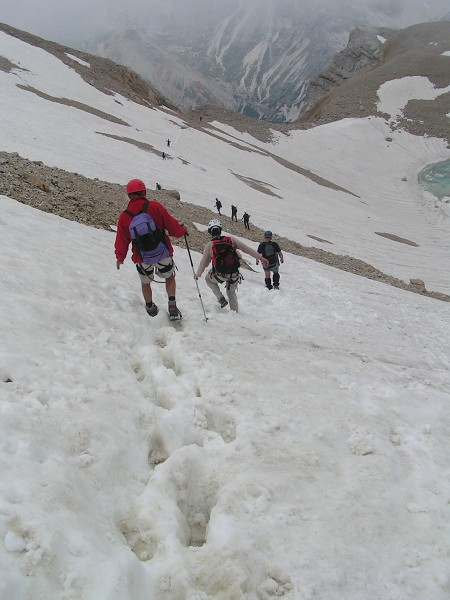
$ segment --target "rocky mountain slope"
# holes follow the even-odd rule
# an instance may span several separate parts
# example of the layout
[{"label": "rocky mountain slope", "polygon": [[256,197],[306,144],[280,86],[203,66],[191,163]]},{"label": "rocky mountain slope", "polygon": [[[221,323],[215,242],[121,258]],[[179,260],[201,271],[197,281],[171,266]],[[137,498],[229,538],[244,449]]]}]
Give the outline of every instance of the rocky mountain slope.
[{"label": "rocky mountain slope", "polygon": [[[442,87],[450,84],[449,70],[445,68],[449,59],[446,55],[440,60],[450,29],[450,23],[417,26],[395,34],[387,44],[381,62],[374,67],[348,80],[332,91],[313,108],[304,122],[274,127],[288,134],[294,128],[309,128],[319,122],[327,122],[346,117],[358,117],[376,113],[376,87],[392,77],[420,72],[428,75],[435,85]],[[109,229],[123,205],[123,187],[106,182],[90,179],[36,162],[29,162],[16,154],[0,153],[0,193],[40,209],[91,225]],[[50,42],[1,24],[0,29],[35,46],[50,52],[79,73],[89,84],[109,95],[112,89],[142,105],[164,107],[167,102],[146,84],[142,79],[130,71],[109,61]],[[420,284],[407,283],[386,275],[364,262],[352,257],[339,255],[316,248],[309,248],[287,239],[281,239],[286,250],[332,266],[399,287],[449,301],[447,296],[425,290]],[[274,129],[268,123],[215,107],[206,107],[182,116],[188,127],[206,129],[214,133],[209,124],[213,119],[229,124],[239,130],[248,132],[257,138],[268,140]],[[435,101],[437,109],[429,110],[427,105],[416,120],[405,121],[405,127],[423,136],[430,132],[448,140],[448,121],[444,117],[449,110],[447,93],[441,101]],[[152,193],[161,200],[187,223],[206,222],[215,215],[211,210],[180,202],[177,190]],[[190,241],[193,249],[202,250],[206,236],[192,225]],[[21,68],[0,57],[0,69],[9,73],[12,68]],[[257,242],[261,236],[261,230],[254,228],[247,236]],[[226,217],[228,231],[233,232],[235,225]],[[157,152],[148,145],[147,150]]]},{"label": "rocky mountain slope", "polygon": [[440,2],[430,5],[410,0],[407,4],[402,2],[375,2],[363,3],[351,0],[338,3],[323,2],[303,3],[293,0],[229,0],[225,6],[214,0],[206,12],[201,3],[190,4],[188,10],[178,6],[176,10],[161,8],[149,16],[142,12],[137,21],[129,14],[125,25],[98,35],[86,43],[86,50],[128,66],[140,74],[183,110],[206,104],[213,104],[252,116],[277,122],[294,121],[303,106],[309,82],[327,66],[337,52],[345,48],[352,28],[370,25],[387,28],[402,28],[415,23],[443,18],[446,11]]},{"label": "rocky mountain slope", "polygon": [[[450,77],[449,58],[446,54],[450,37],[450,21],[437,23],[427,23],[415,25],[398,32],[383,30],[386,40],[382,42],[370,32],[366,37],[359,35],[359,40],[367,40],[372,50],[371,56],[364,56],[365,60],[358,61],[355,52],[351,61],[352,49],[351,45],[342,53],[338,54],[328,70],[313,80],[309,94],[310,108],[298,119],[297,124],[321,124],[349,117],[363,117],[379,114],[377,106],[378,99],[377,90],[385,82],[406,77],[427,77],[438,88],[445,88],[450,85]],[[450,92],[446,92],[432,102],[425,100],[412,100],[406,104],[403,118],[396,124],[416,135],[432,135],[450,140],[450,122],[447,116],[450,110]],[[348,69],[341,67],[347,58]]]},{"label": "rocky mountain slope", "polygon": [[[166,106],[170,108],[175,108],[169,100],[165,98],[157,91],[149,86],[143,78],[131,70],[115,63],[108,59],[85,53],[41,38],[3,23],[0,23],[0,30],[6,33],[53,54],[70,67],[78,72],[84,80],[106,94],[117,92],[140,104],[154,106]],[[13,65],[0,57],[0,70],[9,71]]]},{"label": "rocky mountain slope", "polygon": [[[335,57],[326,70],[313,79],[308,90],[305,108],[300,117],[290,124],[267,124],[224,109],[211,106],[197,108],[192,114],[201,115],[206,119],[227,122],[242,131],[246,131],[261,139],[269,139],[271,131],[277,130],[285,132],[299,128],[303,129],[347,118],[361,118],[373,115],[382,116],[377,107],[378,99],[377,91],[384,82],[407,77],[426,77],[438,88],[445,88],[450,85],[449,58],[446,54],[450,37],[450,21],[418,24],[399,31],[384,29],[356,29],[350,37],[349,45]],[[426,100],[411,100],[406,104],[403,117],[392,127],[401,127],[415,135],[431,135],[443,138],[450,144],[450,92],[446,92],[431,102]]]},{"label": "rocky mountain slope", "polygon": [[359,74],[377,66],[384,56],[384,38],[395,34],[392,30],[386,31],[382,29],[357,28],[351,32],[348,43],[345,49],[337,53],[326,69],[311,80],[303,103],[302,116],[308,115],[317,102],[326,96],[333,90]]}]

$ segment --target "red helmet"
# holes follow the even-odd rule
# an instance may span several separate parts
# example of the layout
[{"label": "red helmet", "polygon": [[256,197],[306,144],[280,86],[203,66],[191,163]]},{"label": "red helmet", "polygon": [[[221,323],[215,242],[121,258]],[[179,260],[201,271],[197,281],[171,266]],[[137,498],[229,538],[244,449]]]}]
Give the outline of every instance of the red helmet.
[{"label": "red helmet", "polygon": [[126,190],[127,195],[133,193],[142,191],[146,192],[146,187],[143,181],[139,179],[132,179],[127,183]]}]

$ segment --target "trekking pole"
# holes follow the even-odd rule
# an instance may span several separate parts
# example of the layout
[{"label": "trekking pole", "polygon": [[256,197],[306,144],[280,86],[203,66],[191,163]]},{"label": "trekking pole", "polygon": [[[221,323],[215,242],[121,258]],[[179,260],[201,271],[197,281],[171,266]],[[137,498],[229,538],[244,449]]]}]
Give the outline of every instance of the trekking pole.
[{"label": "trekking pole", "polygon": [[193,273],[195,282],[197,287],[198,294],[202,308],[204,316],[206,322],[208,321],[202,299],[197,279],[195,275],[194,265],[193,264],[192,257],[191,255],[186,233],[185,232],[184,237],[185,241],[187,250],[189,257]]}]

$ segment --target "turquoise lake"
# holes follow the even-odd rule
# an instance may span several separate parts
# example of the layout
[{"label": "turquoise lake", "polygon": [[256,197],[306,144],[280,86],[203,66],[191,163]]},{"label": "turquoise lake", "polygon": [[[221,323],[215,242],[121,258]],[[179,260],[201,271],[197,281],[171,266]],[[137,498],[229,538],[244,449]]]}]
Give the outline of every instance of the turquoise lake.
[{"label": "turquoise lake", "polygon": [[450,159],[437,163],[431,164],[421,170],[418,177],[420,182],[425,189],[439,198],[450,196]]}]

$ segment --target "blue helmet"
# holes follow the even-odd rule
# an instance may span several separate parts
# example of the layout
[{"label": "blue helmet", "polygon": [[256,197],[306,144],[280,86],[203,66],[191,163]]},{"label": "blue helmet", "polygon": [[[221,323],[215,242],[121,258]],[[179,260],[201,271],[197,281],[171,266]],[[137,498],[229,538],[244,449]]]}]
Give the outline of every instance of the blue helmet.
[{"label": "blue helmet", "polygon": [[272,233],[270,230],[268,230],[264,232],[264,237],[267,238],[271,238],[273,234]]}]

